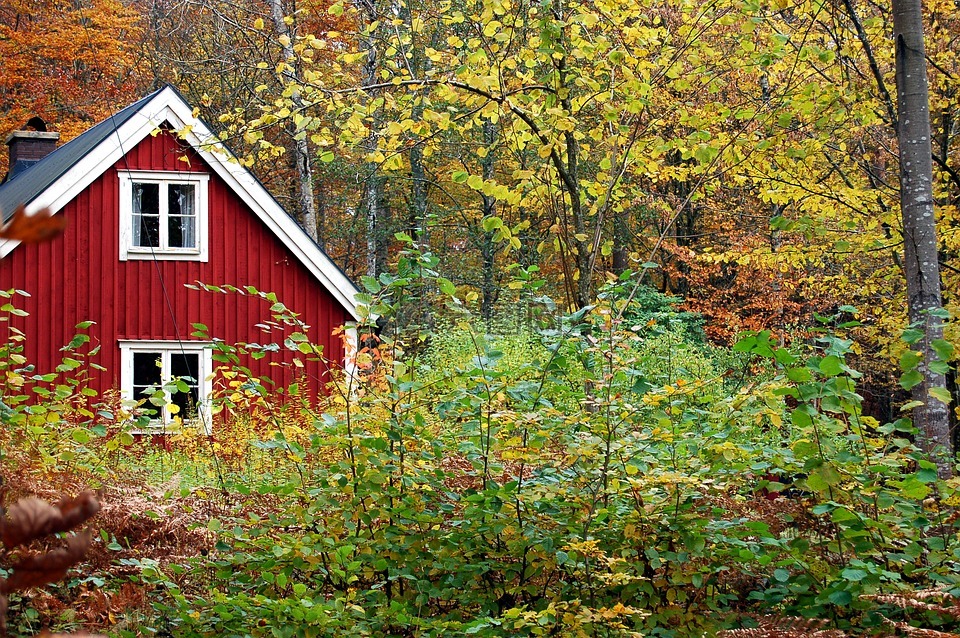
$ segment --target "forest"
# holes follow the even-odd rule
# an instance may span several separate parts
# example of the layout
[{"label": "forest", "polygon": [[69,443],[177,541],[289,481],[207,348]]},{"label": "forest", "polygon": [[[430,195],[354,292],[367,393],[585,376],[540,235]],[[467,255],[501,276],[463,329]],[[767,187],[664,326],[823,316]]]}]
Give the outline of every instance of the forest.
[{"label": "forest", "polygon": [[[82,317],[57,369],[37,371],[24,356],[24,336],[13,327],[21,291],[1,289],[0,326],[0,635],[219,636],[719,636],[730,637],[960,636],[960,475],[956,474],[960,260],[960,1],[931,0],[638,0],[0,0],[0,131],[5,135],[39,115],[66,141],[156,88],[171,84],[360,289],[360,345],[354,370],[339,374],[319,396],[249,374],[250,344],[218,344],[212,437],[185,423],[160,441],[133,435],[146,404],[88,388],[85,373],[97,362]],[[292,327],[309,320],[279,299],[263,320]],[[309,343],[273,344],[322,357]],[[158,397],[185,391],[176,379]]]}]

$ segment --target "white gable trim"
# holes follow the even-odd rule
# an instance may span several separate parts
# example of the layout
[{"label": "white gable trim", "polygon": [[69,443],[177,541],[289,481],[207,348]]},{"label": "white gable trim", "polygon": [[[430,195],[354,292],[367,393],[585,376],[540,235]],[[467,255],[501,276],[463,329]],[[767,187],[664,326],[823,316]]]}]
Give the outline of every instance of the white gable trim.
[{"label": "white gable trim", "polygon": [[[25,209],[29,215],[47,207],[55,214],[121,159],[130,150],[165,121],[169,122],[185,142],[191,145],[194,149],[273,233],[279,238],[296,257],[349,313],[355,319],[359,319],[354,296],[357,291],[351,282],[293,219],[284,210],[252,174],[238,163],[234,157],[193,113],[191,107],[169,86],[161,90],[106,139],[92,150],[33,200]],[[0,257],[6,256],[19,242],[3,241],[0,245]]]}]

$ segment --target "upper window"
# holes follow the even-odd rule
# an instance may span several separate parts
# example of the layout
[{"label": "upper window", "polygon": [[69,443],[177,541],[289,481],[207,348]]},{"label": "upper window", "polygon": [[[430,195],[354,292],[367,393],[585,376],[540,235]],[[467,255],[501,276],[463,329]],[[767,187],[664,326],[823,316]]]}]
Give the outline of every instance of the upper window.
[{"label": "upper window", "polygon": [[120,259],[169,259],[207,261],[207,195],[209,175],[183,172],[125,171],[119,173],[120,181]]},{"label": "upper window", "polygon": [[121,341],[121,388],[124,396],[142,403],[142,409],[151,411],[151,428],[167,429],[177,421],[202,426],[208,431],[210,422],[209,398],[211,393],[212,352],[209,344],[194,342],[146,341]]}]

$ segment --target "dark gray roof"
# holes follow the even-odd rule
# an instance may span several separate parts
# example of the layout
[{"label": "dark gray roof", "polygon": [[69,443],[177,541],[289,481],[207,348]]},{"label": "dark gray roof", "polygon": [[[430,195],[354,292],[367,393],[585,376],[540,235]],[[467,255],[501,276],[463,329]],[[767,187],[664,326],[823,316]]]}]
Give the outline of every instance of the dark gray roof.
[{"label": "dark gray roof", "polygon": [[19,205],[27,205],[107,138],[136,113],[160,91],[158,90],[118,112],[93,127],[27,168],[19,171],[0,186],[0,212],[5,223]]}]

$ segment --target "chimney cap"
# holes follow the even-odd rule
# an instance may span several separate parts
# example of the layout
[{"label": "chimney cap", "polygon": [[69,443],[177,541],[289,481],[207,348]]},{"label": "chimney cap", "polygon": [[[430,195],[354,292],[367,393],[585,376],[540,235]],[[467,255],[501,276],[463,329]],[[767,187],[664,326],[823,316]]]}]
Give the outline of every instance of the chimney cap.
[{"label": "chimney cap", "polygon": [[6,137],[6,144],[8,145],[17,140],[35,140],[39,141],[46,140],[51,140],[55,142],[59,139],[60,135],[59,132],[34,131],[14,130]]}]

